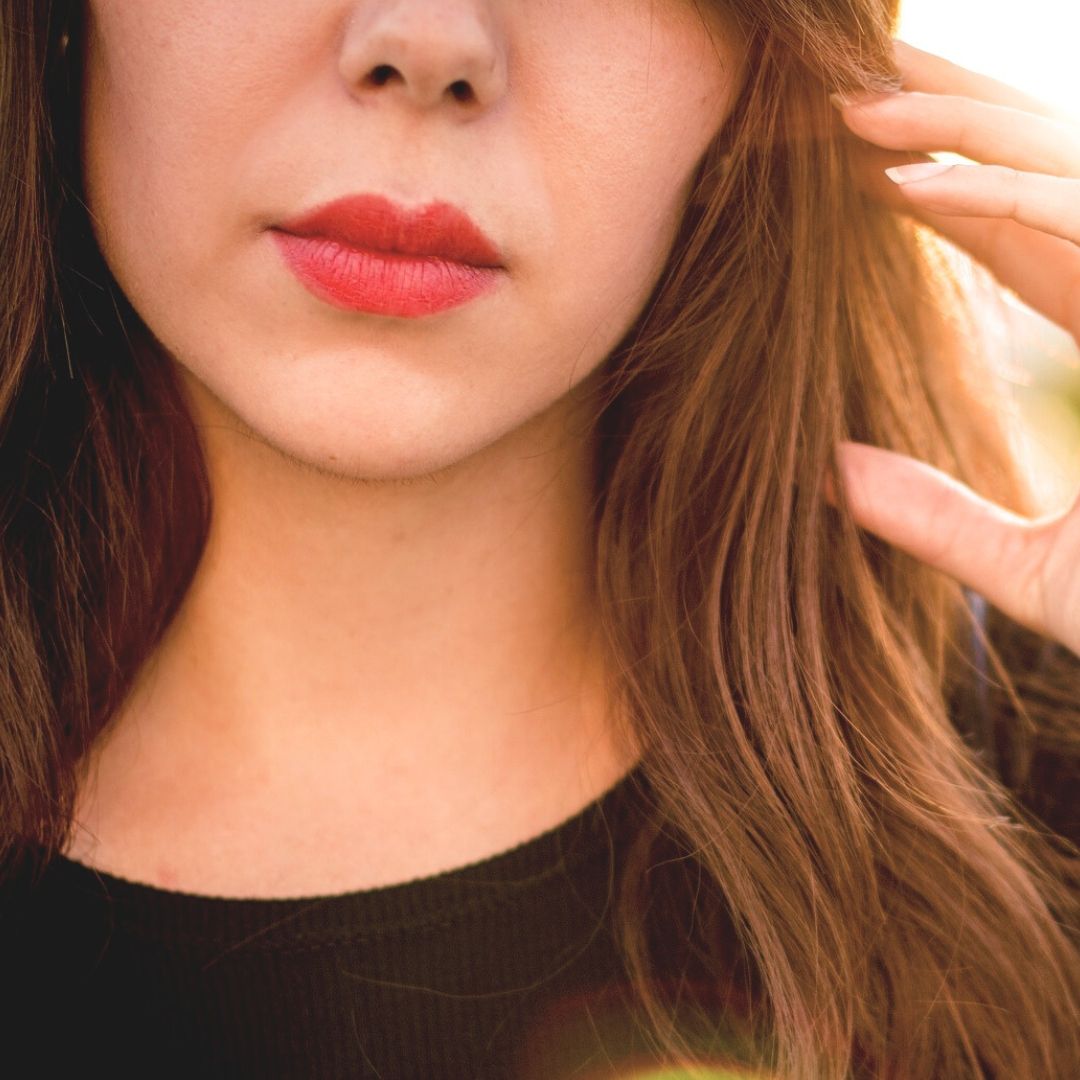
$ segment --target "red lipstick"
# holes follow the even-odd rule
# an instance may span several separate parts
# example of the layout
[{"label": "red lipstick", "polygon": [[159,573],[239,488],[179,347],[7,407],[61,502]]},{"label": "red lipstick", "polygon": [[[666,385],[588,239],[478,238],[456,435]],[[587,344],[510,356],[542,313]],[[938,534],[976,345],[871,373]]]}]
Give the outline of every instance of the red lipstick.
[{"label": "red lipstick", "polygon": [[393,316],[416,317],[431,314],[463,304],[495,287],[504,268],[498,249],[464,212],[443,201],[411,211],[379,195],[359,195],[340,198],[272,228],[271,233],[288,267],[313,295],[341,309]]}]

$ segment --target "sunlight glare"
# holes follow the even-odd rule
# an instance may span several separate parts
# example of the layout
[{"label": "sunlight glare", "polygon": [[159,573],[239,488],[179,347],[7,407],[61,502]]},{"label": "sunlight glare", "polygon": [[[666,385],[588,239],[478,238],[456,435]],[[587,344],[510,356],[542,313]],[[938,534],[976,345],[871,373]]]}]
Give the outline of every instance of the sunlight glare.
[{"label": "sunlight glare", "polygon": [[1080,119],[1080,67],[1075,60],[1080,39],[1080,4],[1075,0],[1026,0],[1022,5],[1013,0],[902,0],[899,37],[920,49],[933,52],[967,68],[987,74]]}]

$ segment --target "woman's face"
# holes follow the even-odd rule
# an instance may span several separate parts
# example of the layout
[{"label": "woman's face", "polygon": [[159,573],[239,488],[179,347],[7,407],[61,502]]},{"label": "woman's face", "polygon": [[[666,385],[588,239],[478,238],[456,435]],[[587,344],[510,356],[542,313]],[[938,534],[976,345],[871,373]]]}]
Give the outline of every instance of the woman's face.
[{"label": "woman's face", "polygon": [[[105,259],[134,307],[192,384],[266,443],[310,465],[356,476],[395,478],[431,472],[463,460],[540,415],[592,372],[628,330],[653,288],[673,239],[695,167],[727,115],[741,70],[737,46],[713,10],[692,0],[88,0],[83,157],[87,200]],[[465,212],[493,243],[501,269],[403,265],[401,256],[352,254],[325,241],[282,243],[281,224],[348,194],[384,196],[405,212],[445,202]],[[302,260],[322,254],[322,273],[340,271],[359,311],[301,281],[285,252]],[[480,281],[478,294],[447,308],[437,285]],[[415,273],[426,275],[416,304]]]}]

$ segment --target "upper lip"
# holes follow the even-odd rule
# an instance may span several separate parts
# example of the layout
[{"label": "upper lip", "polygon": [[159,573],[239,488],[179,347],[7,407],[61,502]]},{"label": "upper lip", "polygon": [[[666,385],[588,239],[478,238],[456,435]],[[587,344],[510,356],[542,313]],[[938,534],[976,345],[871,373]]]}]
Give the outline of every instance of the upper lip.
[{"label": "upper lip", "polygon": [[383,196],[375,194],[359,194],[339,198],[282,223],[276,227],[299,236],[320,236],[360,249],[393,253],[432,256],[476,266],[501,267],[503,263],[500,253],[494,244],[464,211],[446,202],[437,201],[415,209],[408,209]]}]

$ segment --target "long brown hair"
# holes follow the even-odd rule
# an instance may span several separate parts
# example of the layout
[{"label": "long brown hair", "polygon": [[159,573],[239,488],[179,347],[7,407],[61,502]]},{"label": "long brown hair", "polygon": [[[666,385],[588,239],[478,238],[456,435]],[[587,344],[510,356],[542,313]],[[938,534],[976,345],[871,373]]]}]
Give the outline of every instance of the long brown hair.
[{"label": "long brown hair", "polygon": [[[595,542],[599,609],[610,651],[614,686],[655,798],[655,815],[621,872],[618,915],[628,965],[659,1051],[685,1066],[696,1060],[686,1021],[653,991],[649,910],[681,929],[714,993],[701,994],[700,1012],[737,999],[760,1066],[791,1079],[1080,1076],[1080,951],[1075,934],[1080,852],[1021,805],[1042,746],[1066,764],[1080,755],[1080,679],[1062,651],[1031,675],[1035,635],[995,616],[989,690],[1006,767],[1000,775],[957,727],[951,706],[976,675],[965,655],[971,624],[961,587],[858,530],[845,507],[824,504],[819,487],[838,440],[851,437],[911,454],[949,471],[1018,513],[1032,508],[956,313],[959,298],[913,227],[860,194],[848,139],[827,100],[828,90],[896,86],[890,43],[896,0],[727,0],[723,8],[745,37],[747,77],[734,111],[705,156],[668,264],[635,326],[598,372]],[[77,36],[79,3],[0,0],[0,247],[2,258],[0,625],[6,646],[0,672],[0,860],[40,868],[67,840],[80,761],[116,710],[183,599],[206,540],[212,502],[198,439],[171,368],[130,341],[145,330],[111,276],[93,240],[78,178],[80,49],[56,56],[61,25]],[[669,912],[663,894],[678,876],[693,886]]]}]

